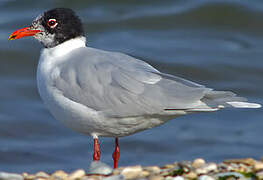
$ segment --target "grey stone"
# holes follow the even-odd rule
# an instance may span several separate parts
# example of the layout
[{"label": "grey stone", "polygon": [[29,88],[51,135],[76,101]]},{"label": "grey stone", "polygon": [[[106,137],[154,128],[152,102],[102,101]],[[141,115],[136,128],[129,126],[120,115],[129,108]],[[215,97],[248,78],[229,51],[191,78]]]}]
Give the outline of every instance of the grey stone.
[{"label": "grey stone", "polygon": [[104,178],[102,179],[104,180],[124,180],[125,179],[123,175],[113,175],[115,176],[111,176]]},{"label": "grey stone", "polygon": [[166,180],[185,180],[185,178],[181,176],[179,176],[173,177],[169,176],[164,179]]},{"label": "grey stone", "polygon": [[198,180],[216,180],[212,177],[207,175],[203,175],[199,177]]},{"label": "grey stone", "polygon": [[259,171],[261,172],[257,172],[256,175],[259,180],[263,180],[263,171]]},{"label": "grey stone", "polygon": [[180,176],[176,176],[173,180],[184,180],[184,177]]},{"label": "grey stone", "polygon": [[207,174],[209,172],[216,171],[217,169],[217,165],[214,163],[209,163],[207,164],[206,164],[203,166],[199,168],[198,168],[195,170],[197,174]]},{"label": "grey stone", "polygon": [[91,174],[98,174],[107,175],[111,173],[112,173],[113,169],[109,166],[107,164],[103,163],[100,161],[93,161],[90,166],[89,169],[88,173]]},{"label": "grey stone", "polygon": [[224,177],[228,177],[229,176],[230,177],[231,176],[242,179],[246,179],[245,178],[242,174],[235,172],[227,172],[223,173],[219,173],[214,176],[217,178]]},{"label": "grey stone", "polygon": [[24,179],[22,175],[17,174],[13,173],[0,172],[0,180],[23,180]]}]

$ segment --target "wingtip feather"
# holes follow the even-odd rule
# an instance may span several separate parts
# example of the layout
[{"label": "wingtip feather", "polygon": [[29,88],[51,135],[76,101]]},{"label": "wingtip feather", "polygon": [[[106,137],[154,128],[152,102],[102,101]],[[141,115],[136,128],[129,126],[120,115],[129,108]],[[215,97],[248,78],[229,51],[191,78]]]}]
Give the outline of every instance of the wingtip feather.
[{"label": "wingtip feather", "polygon": [[228,102],[226,103],[236,108],[261,108],[262,107],[261,104],[253,103],[244,102],[234,101],[230,101],[232,102]]}]

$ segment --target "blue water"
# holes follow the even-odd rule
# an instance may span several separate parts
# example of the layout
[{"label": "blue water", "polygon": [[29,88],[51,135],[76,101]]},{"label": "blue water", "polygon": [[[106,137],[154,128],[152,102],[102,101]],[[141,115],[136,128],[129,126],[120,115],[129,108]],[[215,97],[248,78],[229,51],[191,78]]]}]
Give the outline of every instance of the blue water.
[{"label": "blue water", "polygon": [[[91,138],[74,132],[66,128],[52,117],[42,103],[37,92],[35,75],[41,45],[31,38],[12,41],[7,40],[10,33],[29,24],[37,15],[45,10],[57,7],[69,7],[74,9],[82,18],[88,38],[88,46],[109,50],[120,51],[145,60],[162,71],[183,77],[218,90],[230,90],[254,102],[263,103],[263,2],[259,0],[224,0],[191,0],[165,1],[161,0],[151,1],[142,0],[137,2],[132,0],[96,1],[51,0],[41,1],[1,0],[0,5],[0,133],[0,171],[19,172],[36,172],[42,170],[50,172],[59,169],[70,171],[79,168],[87,169],[92,159],[93,144]],[[193,114],[175,119],[162,126],[120,139],[121,152],[120,165],[161,165],[183,160],[191,160],[198,157],[204,158],[208,161],[220,161],[230,158],[254,157],[258,159],[262,156],[263,142],[263,109],[229,109],[211,113]],[[110,138],[101,138],[102,162],[112,165],[111,155],[114,148],[114,140]]]}]

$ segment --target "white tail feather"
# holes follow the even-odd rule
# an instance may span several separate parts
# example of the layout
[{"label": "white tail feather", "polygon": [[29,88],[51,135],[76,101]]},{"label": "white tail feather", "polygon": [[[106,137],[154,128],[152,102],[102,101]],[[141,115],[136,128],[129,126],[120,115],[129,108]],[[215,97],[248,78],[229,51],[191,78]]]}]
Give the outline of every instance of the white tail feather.
[{"label": "white tail feather", "polygon": [[263,107],[259,104],[254,103],[242,102],[237,101],[234,101],[230,102],[225,102],[228,104],[236,108],[258,108]]},{"label": "white tail feather", "polygon": [[195,108],[186,110],[188,112],[213,112],[219,110],[219,108]]}]

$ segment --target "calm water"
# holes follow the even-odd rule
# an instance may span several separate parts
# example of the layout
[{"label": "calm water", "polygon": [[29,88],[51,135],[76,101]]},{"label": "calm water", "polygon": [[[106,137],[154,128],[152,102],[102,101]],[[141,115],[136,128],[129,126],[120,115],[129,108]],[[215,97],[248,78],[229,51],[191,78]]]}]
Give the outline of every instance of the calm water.
[{"label": "calm water", "polygon": [[[43,1],[0,0],[0,143],[0,171],[21,172],[25,171],[32,172],[43,170],[51,172],[57,169],[62,169],[69,171],[79,168],[87,169],[91,161],[92,151],[92,138],[74,132],[66,128],[53,118],[42,104],[37,91],[35,77],[39,54],[41,47],[38,43],[30,38],[14,41],[7,41],[9,35],[12,31],[30,24],[33,18],[45,10],[56,7],[70,7],[77,11],[84,23],[90,46],[108,50],[121,51],[142,59],[150,63],[162,71],[180,76],[219,90],[230,90],[255,102],[263,103],[263,2],[259,0],[246,0],[240,1],[228,0],[222,1],[212,0],[191,0],[165,1],[161,0],[151,1],[142,0],[137,2],[133,0],[95,1],[49,0]],[[160,165],[177,160],[191,160],[198,157],[202,157],[209,161],[220,161],[224,159],[247,157],[260,158],[263,154],[263,109],[230,109],[212,113],[194,114],[175,119],[162,126],[127,137],[120,139],[121,151],[120,165]],[[111,154],[114,146],[112,138],[101,138],[102,161],[112,165]]]}]

